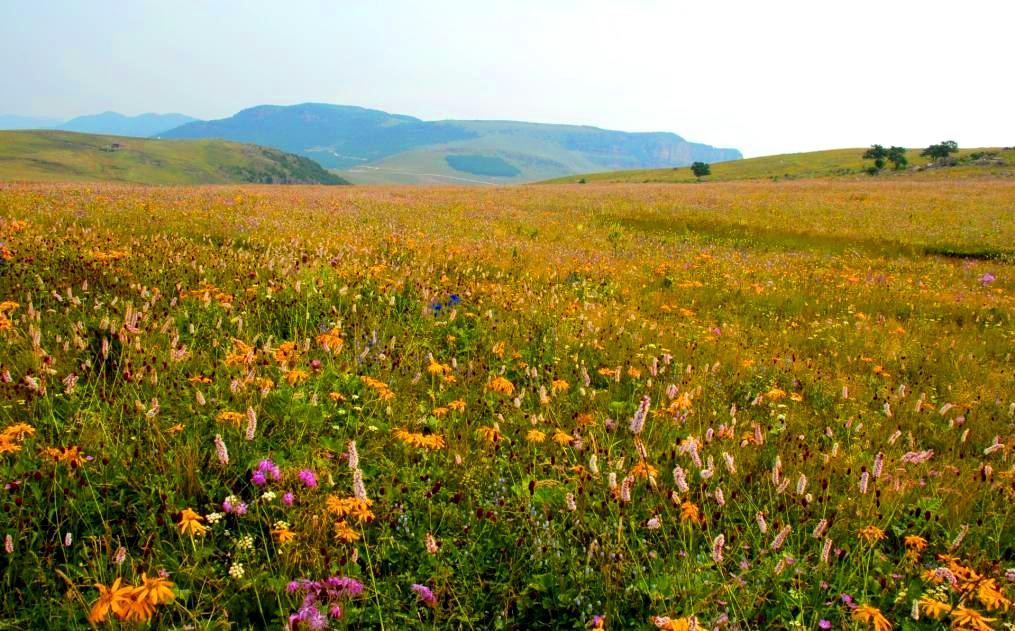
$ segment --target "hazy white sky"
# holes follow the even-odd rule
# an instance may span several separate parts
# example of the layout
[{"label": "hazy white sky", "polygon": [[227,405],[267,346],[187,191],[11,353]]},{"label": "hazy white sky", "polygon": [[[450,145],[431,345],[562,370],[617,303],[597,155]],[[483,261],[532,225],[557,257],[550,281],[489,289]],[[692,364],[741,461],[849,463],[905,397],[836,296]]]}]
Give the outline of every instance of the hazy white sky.
[{"label": "hazy white sky", "polygon": [[963,146],[1015,145],[1015,56],[1011,43],[1015,1],[948,2],[895,0],[801,1],[512,0],[347,1],[123,1],[0,0],[0,113],[62,118],[108,110],[129,114],[176,111],[201,118],[221,118],[258,103],[291,104],[309,101],[358,105],[431,119],[449,118],[502,119],[585,124],[634,131],[673,131],[691,140],[739,148],[748,156],[876,143],[920,146],[951,138]]}]

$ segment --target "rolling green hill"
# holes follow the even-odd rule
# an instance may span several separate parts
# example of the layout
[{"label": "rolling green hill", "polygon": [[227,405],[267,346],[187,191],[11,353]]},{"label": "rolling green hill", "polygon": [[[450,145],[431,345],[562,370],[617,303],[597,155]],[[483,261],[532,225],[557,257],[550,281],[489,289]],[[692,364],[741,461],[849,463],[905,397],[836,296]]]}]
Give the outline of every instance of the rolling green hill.
[{"label": "rolling green hill", "polygon": [[[872,163],[861,158],[866,149],[852,148],[768,156],[711,164],[711,175],[700,179],[704,181],[721,181],[759,179],[792,179],[839,176],[865,176],[863,169]],[[898,172],[886,170],[877,177],[920,176],[974,177],[980,175],[1015,176],[1015,150],[992,148],[963,149],[957,154],[958,164],[950,167],[928,168],[929,160],[919,156],[920,150],[908,150],[909,168]],[[694,182],[698,181],[689,168],[671,168],[597,172],[553,179],[541,183],[574,183],[583,180],[589,183],[641,183]],[[984,152],[995,153],[1002,164],[994,164],[992,160],[975,160],[973,155]]]},{"label": "rolling green hill", "polygon": [[271,183],[349,184],[345,180],[325,170],[312,160],[274,149],[217,140],[179,141],[142,139],[47,130],[43,131],[0,131],[0,180],[57,181],[113,181],[146,184]]},{"label": "rolling green hill", "polygon": [[711,162],[741,158],[739,151],[690,142],[672,133],[633,133],[572,125],[555,125],[506,121],[424,121],[416,118],[356,107],[309,103],[295,106],[261,106],[244,110],[227,119],[189,123],[161,135],[165,138],[220,138],[271,146],[310,157],[329,169],[335,169],[354,183],[521,183],[574,173],[608,169],[680,166],[699,160]]}]

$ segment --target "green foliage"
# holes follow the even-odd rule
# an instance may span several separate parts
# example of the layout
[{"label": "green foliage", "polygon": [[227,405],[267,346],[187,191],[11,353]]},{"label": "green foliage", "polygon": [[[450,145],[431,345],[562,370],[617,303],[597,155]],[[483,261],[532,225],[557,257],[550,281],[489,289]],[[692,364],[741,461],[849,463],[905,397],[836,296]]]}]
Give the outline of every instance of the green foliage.
[{"label": "green foliage", "polygon": [[932,159],[941,159],[949,157],[950,155],[959,151],[958,144],[954,141],[948,140],[950,141],[942,141],[941,143],[935,144],[929,146],[921,152],[921,156],[928,157]]},{"label": "green foliage", "polygon": [[885,167],[886,160],[888,157],[888,151],[882,145],[874,144],[863,155],[864,160],[874,160],[874,165],[866,170],[869,175],[875,175]]},{"label": "green foliage", "polygon": [[905,155],[907,151],[904,147],[892,146],[887,151],[887,159],[893,163],[893,168],[896,170],[904,169],[908,164],[908,160]]},{"label": "green foliage", "polygon": [[693,174],[698,178],[710,175],[711,171],[710,165],[706,163],[698,161],[693,163],[690,168]]}]

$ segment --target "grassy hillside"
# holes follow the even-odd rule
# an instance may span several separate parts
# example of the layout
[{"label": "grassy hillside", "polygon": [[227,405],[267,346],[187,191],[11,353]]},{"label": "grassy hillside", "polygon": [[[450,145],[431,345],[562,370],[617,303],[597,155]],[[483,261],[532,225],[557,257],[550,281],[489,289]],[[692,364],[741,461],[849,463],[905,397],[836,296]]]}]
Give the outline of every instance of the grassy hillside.
[{"label": "grassy hillside", "polygon": [[[345,180],[325,170],[312,160],[273,149],[216,140],[184,141],[155,140],[54,131],[0,131],[0,180],[51,181],[109,181],[148,184],[285,183],[348,184]],[[114,143],[122,146],[114,150]]]},{"label": "grassy hillside", "polygon": [[[712,174],[702,180],[719,181],[756,179],[790,179],[837,176],[862,175],[864,167],[872,163],[861,159],[864,148],[852,148],[769,156],[711,164]],[[964,149],[958,154],[960,165],[953,167],[917,171],[912,168],[900,173],[885,171],[878,177],[896,177],[900,175],[964,177],[980,175],[1015,175],[1015,149]],[[558,178],[546,183],[573,183],[583,179],[588,182],[642,183],[691,182],[698,181],[688,168],[614,171],[594,173]],[[998,152],[1005,165],[980,165],[971,163],[968,157],[976,152]],[[919,156],[920,150],[909,150],[910,167],[922,167],[930,161]]]},{"label": "grassy hillside", "polygon": [[516,183],[534,181],[576,173],[626,168],[683,166],[697,160],[712,162],[741,158],[739,151],[690,142],[673,133],[632,133],[585,126],[502,121],[478,121],[456,120],[430,121],[356,107],[309,103],[291,106],[260,106],[244,110],[226,119],[190,123],[160,135],[165,138],[219,138],[270,146],[310,157],[327,168],[340,170],[356,183]]},{"label": "grassy hillside", "polygon": [[[602,169],[606,165],[636,164],[649,161],[685,164],[700,159],[735,157],[739,153],[683,141],[671,134],[629,134],[586,127],[491,121],[445,121],[471,132],[473,136],[457,141],[420,147],[378,160],[364,163],[340,172],[342,176],[357,184],[403,183],[422,184],[516,184]],[[493,176],[483,169],[462,168],[463,164],[474,163],[480,157],[504,166],[505,175]]]}]

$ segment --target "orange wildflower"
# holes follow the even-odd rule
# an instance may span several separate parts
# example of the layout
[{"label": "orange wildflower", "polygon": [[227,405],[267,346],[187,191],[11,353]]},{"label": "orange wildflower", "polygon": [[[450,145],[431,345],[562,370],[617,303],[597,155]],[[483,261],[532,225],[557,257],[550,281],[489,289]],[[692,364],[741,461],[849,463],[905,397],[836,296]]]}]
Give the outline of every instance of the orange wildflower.
[{"label": "orange wildflower", "polygon": [[178,524],[181,534],[187,534],[192,537],[196,535],[204,535],[208,528],[201,523],[204,519],[203,517],[189,508],[185,508],[181,513],[180,520]]}]

